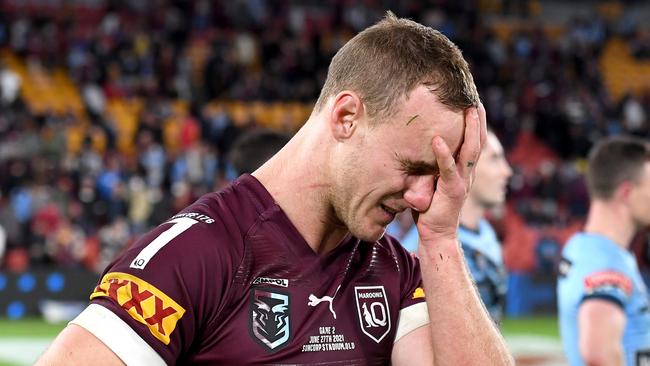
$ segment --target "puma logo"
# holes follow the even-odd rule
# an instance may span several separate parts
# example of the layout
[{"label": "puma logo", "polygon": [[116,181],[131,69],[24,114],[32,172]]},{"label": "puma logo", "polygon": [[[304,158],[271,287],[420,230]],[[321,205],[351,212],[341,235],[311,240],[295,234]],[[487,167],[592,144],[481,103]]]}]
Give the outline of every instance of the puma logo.
[{"label": "puma logo", "polygon": [[313,294],[309,294],[309,299],[308,306],[314,307],[318,305],[322,302],[328,302],[329,304],[329,309],[335,319],[337,318],[336,314],[333,308],[333,301],[337,294],[340,287],[340,285],[339,285],[336,290],[333,296],[329,296],[317,297]]}]

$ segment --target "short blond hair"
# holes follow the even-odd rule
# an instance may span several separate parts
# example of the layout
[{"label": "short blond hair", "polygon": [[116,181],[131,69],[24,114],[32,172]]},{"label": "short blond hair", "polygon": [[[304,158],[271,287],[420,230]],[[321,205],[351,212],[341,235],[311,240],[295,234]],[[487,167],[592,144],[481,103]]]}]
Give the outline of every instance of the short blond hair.
[{"label": "short blond hair", "polygon": [[350,90],[359,94],[366,107],[369,116],[388,117],[397,112],[398,101],[407,96],[417,86],[426,85],[436,94],[441,103],[455,110],[462,110],[480,104],[479,96],[467,63],[456,45],[440,32],[410,20],[396,17],[391,11],[376,24],[359,33],[344,45],[333,58],[329,67],[327,77],[315,107],[315,111],[320,111],[331,97],[344,90]]}]

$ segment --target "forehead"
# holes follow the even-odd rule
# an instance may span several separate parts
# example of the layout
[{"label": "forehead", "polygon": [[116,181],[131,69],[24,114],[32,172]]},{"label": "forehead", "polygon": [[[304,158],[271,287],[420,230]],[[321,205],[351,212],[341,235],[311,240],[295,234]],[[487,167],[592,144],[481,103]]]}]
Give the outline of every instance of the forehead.
[{"label": "forehead", "polygon": [[455,111],[440,102],[434,92],[424,86],[417,86],[409,95],[398,112],[395,116],[391,127],[396,134],[395,138],[409,139],[407,141],[412,147],[420,147],[425,153],[429,152],[433,158],[431,144],[433,137],[438,136],[442,137],[454,154],[458,151],[464,134],[464,117],[462,111]]}]

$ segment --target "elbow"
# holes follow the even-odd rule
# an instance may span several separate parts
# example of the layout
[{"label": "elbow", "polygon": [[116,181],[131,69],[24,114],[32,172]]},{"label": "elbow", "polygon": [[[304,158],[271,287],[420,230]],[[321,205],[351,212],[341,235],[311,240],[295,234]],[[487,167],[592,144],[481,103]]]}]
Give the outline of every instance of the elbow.
[{"label": "elbow", "polygon": [[610,348],[606,347],[601,348],[595,347],[590,347],[587,349],[584,347],[580,347],[580,353],[585,365],[590,366],[622,365],[622,354],[617,347]]},{"label": "elbow", "polygon": [[586,366],[604,366],[608,365],[608,363],[606,359],[606,357],[602,357],[601,355],[595,354],[586,354],[588,355],[583,355],[583,359]]}]

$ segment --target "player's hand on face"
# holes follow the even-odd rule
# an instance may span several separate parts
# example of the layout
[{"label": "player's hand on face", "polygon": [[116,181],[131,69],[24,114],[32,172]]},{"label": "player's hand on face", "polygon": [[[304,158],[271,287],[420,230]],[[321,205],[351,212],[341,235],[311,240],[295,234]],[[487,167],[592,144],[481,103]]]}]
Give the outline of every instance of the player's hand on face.
[{"label": "player's hand on face", "polygon": [[425,211],[413,214],[417,224],[417,229],[423,245],[434,242],[441,238],[456,238],[459,220],[460,211],[470,189],[473,179],[475,167],[480,155],[481,149],[485,142],[487,133],[486,124],[486,116],[484,107],[481,103],[477,108],[472,107],[467,109],[464,116],[465,124],[464,138],[457,159],[455,160],[450,149],[441,137],[437,136],[432,140],[432,147],[436,158],[440,173],[435,191],[429,208]]}]

